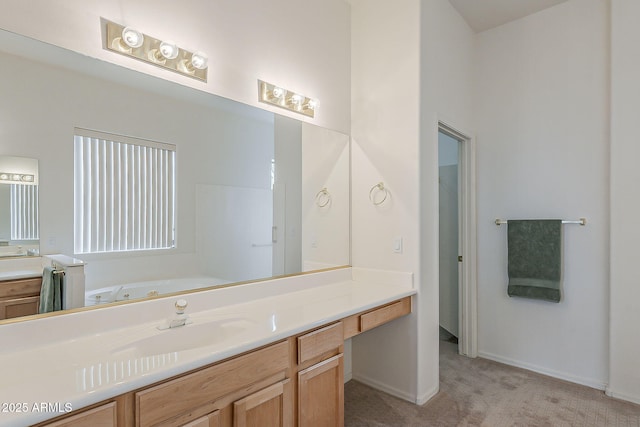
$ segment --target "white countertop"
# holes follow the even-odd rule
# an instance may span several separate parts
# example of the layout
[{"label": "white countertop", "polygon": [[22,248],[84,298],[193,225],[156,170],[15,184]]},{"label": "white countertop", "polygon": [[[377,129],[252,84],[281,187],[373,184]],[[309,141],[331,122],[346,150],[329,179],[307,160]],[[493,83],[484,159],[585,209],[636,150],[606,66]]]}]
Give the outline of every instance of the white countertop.
[{"label": "white countertop", "polygon": [[30,270],[14,270],[12,271],[0,271],[0,281],[5,281],[22,279],[29,278],[42,277],[42,271]]},{"label": "white countertop", "polygon": [[38,277],[42,276],[43,266],[41,257],[23,257],[25,258],[13,259],[0,259],[0,281]]},{"label": "white countertop", "polygon": [[[0,426],[25,426],[61,415],[67,409],[75,410],[191,370],[288,337],[313,328],[415,293],[410,273],[354,274],[357,280],[351,280],[351,269],[337,272],[318,273],[180,296],[191,303],[187,310],[193,323],[179,328],[161,331],[156,328],[168,317],[177,296],[131,304],[0,326],[0,375]],[[142,354],[134,348],[135,342],[152,342],[151,348],[160,349]],[[165,337],[167,342],[180,343],[178,351],[163,351]],[[106,316],[116,316],[111,330],[104,327]],[[230,330],[223,330],[216,327],[227,322],[232,326]],[[91,330],[90,324],[102,324],[99,331]],[[197,335],[197,342],[184,338]],[[49,408],[43,412],[39,410],[43,403]],[[43,325],[50,333],[42,333]],[[270,290],[274,295],[264,296]],[[208,304],[216,307],[207,309]]]}]

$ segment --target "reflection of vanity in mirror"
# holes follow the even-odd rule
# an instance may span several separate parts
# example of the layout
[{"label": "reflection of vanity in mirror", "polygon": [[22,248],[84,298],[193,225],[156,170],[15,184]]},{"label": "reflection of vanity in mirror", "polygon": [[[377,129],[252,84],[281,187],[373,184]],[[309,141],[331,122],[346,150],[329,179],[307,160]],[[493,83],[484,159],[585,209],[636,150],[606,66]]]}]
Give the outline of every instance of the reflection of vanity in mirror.
[{"label": "reflection of vanity in mirror", "polygon": [[24,316],[38,313],[41,282],[38,269],[24,269],[22,261],[39,255],[38,187],[38,160],[30,158],[0,155],[0,259],[4,265],[22,263],[16,268],[8,268],[8,272],[0,270],[0,320]]},{"label": "reflection of vanity in mirror", "polygon": [[[0,109],[8,114],[0,145],[0,155],[35,157],[35,188],[40,190],[34,233],[27,240],[10,237],[11,225],[6,216],[11,206],[4,203],[0,206],[0,257],[61,253],[85,260],[86,305],[102,304],[349,265],[349,137],[339,133],[90,58],[4,31],[0,34],[1,78],[5,83],[0,94]],[[74,248],[74,220],[79,214],[74,205],[74,187],[78,182],[74,162],[74,134],[77,127],[175,145],[175,243],[169,249],[100,253],[77,253]],[[3,199],[9,185],[0,185]],[[5,258],[3,270],[14,260]]]}]

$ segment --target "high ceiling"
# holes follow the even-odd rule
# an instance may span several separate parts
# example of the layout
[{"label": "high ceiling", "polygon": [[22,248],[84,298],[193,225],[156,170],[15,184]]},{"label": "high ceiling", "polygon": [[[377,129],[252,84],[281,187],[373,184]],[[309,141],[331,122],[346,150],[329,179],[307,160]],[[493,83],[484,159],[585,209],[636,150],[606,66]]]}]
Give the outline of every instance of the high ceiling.
[{"label": "high ceiling", "polygon": [[495,27],[567,1],[568,0],[449,0],[454,7],[467,22],[474,31],[479,32]]}]

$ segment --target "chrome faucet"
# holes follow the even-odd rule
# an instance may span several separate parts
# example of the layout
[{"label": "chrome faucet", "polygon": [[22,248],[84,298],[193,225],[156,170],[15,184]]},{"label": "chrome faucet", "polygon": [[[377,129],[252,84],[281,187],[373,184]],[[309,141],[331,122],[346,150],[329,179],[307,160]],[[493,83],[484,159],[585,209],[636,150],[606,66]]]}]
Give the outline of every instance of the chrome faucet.
[{"label": "chrome faucet", "polygon": [[164,325],[157,327],[161,330],[175,328],[183,326],[192,322],[188,315],[185,312],[187,305],[187,301],[183,299],[180,299],[175,302],[175,316],[167,320]]}]

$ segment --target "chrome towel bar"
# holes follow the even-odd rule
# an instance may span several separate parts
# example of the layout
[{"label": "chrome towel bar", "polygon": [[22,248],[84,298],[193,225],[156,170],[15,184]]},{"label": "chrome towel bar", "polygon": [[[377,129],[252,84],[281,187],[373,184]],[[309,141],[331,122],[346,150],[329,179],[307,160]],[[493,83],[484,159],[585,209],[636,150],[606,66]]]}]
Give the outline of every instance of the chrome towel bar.
[{"label": "chrome towel bar", "polygon": [[[562,220],[562,224],[578,224],[582,226],[585,226],[587,222],[586,218],[581,218],[578,220]],[[496,225],[499,226],[503,224],[507,224],[508,220],[496,219],[495,222]]]}]

